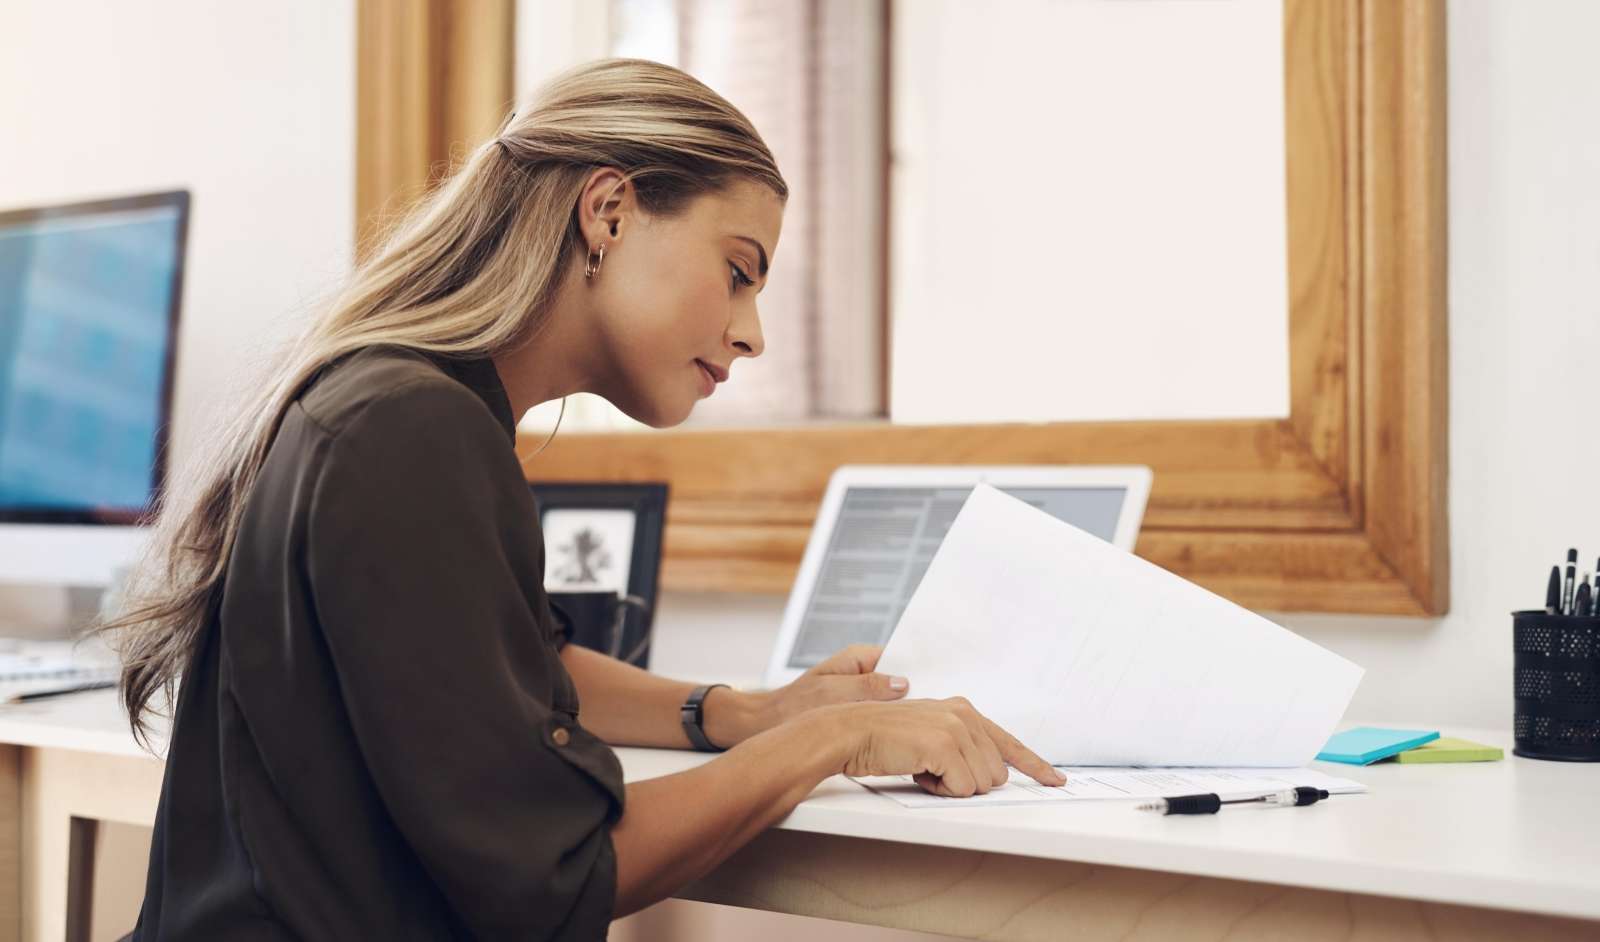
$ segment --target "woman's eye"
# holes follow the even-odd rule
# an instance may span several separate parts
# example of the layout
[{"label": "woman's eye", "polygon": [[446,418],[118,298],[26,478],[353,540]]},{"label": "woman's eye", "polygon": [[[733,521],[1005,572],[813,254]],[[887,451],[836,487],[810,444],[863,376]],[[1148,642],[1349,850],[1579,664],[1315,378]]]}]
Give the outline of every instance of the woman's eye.
[{"label": "woman's eye", "polygon": [[753,287],[755,283],[738,268],[738,266],[730,262],[729,266],[732,272],[732,277],[730,281],[730,292],[735,291],[740,283],[748,287]]}]

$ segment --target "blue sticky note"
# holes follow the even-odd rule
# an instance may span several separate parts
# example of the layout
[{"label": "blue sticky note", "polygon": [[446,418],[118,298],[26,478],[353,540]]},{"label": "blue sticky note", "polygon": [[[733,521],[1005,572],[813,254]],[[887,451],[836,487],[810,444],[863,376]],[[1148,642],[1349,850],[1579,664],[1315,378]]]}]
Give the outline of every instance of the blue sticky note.
[{"label": "blue sticky note", "polygon": [[1364,727],[1358,727],[1335,734],[1315,757],[1319,760],[1361,765],[1366,765],[1416,747],[1439,738],[1439,731],[1403,730]]}]

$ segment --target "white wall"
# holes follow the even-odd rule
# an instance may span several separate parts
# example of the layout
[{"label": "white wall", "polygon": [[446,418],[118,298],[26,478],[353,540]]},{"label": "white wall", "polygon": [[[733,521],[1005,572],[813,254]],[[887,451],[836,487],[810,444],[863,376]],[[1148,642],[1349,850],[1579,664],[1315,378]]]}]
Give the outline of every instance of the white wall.
[{"label": "white wall", "polygon": [[890,417],[898,424],[1286,416],[1288,408],[1288,311],[1282,0],[1102,2],[903,0],[894,4]]},{"label": "white wall", "polygon": [[[0,207],[10,208],[184,187],[193,193],[178,356],[173,451],[179,463],[190,453],[211,407],[230,390],[237,376],[325,295],[347,271],[352,257],[354,109],[354,17],[352,0],[242,3],[183,0],[131,4],[119,0],[9,0],[0,6]],[[0,588],[0,614],[57,593],[20,593]]]},{"label": "white wall", "polygon": [[[1453,598],[1450,615],[1436,619],[1287,615],[1274,618],[1368,669],[1349,716],[1404,718],[1441,725],[1510,727],[1511,717],[1510,610],[1541,605],[1548,568],[1574,544],[1591,568],[1600,554],[1600,284],[1600,89],[1600,71],[1589,47],[1600,32],[1600,5],[1587,0],[1455,0],[1449,6],[1450,341],[1451,401],[1450,506]],[[694,677],[758,678],[782,612],[782,598],[672,594],[664,597],[657,665],[665,672]]]}]

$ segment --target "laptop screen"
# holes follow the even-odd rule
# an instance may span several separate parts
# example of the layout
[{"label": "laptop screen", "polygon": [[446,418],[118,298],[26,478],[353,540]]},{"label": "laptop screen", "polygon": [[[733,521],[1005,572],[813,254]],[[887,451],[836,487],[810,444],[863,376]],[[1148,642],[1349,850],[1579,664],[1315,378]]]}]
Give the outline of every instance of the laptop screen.
[{"label": "laptop screen", "polygon": [[[808,669],[850,644],[860,643],[885,644],[972,488],[968,486],[894,487],[857,486],[847,489],[788,658],[789,668]],[[1128,490],[1120,487],[1000,487],[996,488],[1108,542],[1112,542]]]}]

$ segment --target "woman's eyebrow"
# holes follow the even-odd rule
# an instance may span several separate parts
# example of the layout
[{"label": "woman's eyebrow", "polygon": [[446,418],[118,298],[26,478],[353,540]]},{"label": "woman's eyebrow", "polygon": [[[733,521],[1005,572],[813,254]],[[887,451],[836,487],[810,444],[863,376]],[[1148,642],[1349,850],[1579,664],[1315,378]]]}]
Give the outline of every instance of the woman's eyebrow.
[{"label": "woman's eyebrow", "polygon": [[734,237],[754,246],[758,250],[759,256],[759,273],[763,278],[767,275],[768,269],[768,258],[764,248],[758,241],[752,238],[743,235]]}]

